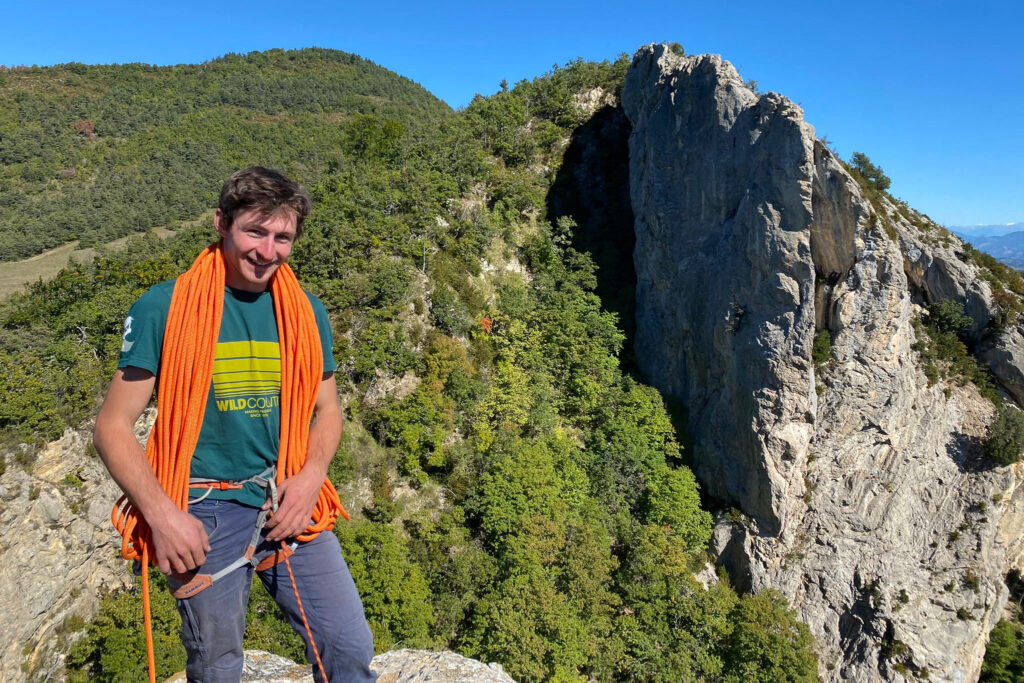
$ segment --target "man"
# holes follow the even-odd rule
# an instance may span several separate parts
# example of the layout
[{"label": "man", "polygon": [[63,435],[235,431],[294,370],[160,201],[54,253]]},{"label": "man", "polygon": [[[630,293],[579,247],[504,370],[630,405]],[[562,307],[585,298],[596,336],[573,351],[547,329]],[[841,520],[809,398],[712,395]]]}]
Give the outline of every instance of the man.
[{"label": "man", "polygon": [[[118,368],[96,422],[94,444],[130,503],[115,519],[125,538],[124,556],[154,561],[176,592],[188,657],[187,680],[208,683],[240,680],[245,612],[253,572],[260,560],[270,557],[257,573],[290,622],[304,639],[317,681],[375,681],[368,667],[374,648],[358,594],[331,529],[341,507],[325,475],[340,438],[342,418],[335,383],[331,332],[323,304],[301,290],[285,263],[311,206],[306,192],[276,171],[254,167],[235,173],[224,183],[214,221],[221,240],[202,253],[190,270],[177,279],[157,285],[139,299],[128,314]],[[134,424],[147,405],[159,380],[158,420],[145,453],[134,435]],[[290,543],[295,553],[285,565],[281,542]],[[253,539],[257,547],[251,563],[246,556]],[[258,537],[253,533],[270,514]]]}]

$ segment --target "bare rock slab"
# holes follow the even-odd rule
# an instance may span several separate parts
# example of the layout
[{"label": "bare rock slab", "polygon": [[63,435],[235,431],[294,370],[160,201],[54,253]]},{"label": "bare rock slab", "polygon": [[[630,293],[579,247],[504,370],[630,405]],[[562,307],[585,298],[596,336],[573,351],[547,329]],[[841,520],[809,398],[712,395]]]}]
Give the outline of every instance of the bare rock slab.
[{"label": "bare rock slab", "polygon": [[[448,651],[437,652],[405,649],[383,653],[374,658],[370,668],[378,674],[378,683],[516,683],[497,663],[485,664]],[[312,683],[313,679],[310,667],[264,651],[246,651],[241,683]],[[181,672],[165,683],[185,683],[185,673]]]}]

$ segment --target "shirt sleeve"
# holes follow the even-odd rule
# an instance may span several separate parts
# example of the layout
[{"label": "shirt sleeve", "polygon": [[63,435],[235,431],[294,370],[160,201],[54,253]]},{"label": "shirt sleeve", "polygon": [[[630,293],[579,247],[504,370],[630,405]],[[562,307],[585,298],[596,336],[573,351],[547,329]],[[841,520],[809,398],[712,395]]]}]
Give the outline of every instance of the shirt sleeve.
[{"label": "shirt sleeve", "polygon": [[322,347],[324,363],[324,372],[335,372],[338,367],[333,354],[333,335],[326,309],[320,300],[307,292],[307,295],[310,300],[314,313]]},{"label": "shirt sleeve", "polygon": [[158,375],[159,371],[164,333],[169,310],[171,289],[164,286],[158,285],[147,292],[132,305],[125,320],[118,368],[137,367]]}]

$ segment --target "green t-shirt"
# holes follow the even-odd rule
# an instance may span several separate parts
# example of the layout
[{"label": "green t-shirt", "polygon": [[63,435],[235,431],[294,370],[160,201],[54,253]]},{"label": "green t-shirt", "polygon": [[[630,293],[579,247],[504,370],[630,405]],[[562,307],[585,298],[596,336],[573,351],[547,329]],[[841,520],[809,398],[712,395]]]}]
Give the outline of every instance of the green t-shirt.
[{"label": "green t-shirt", "polygon": [[[216,348],[212,380],[201,430],[191,464],[191,476],[222,480],[245,479],[261,472],[277,462],[280,424],[280,350],[271,292],[253,293],[225,287],[224,310]],[[132,366],[147,370],[158,376],[166,322],[175,280],[170,280],[153,287],[132,306],[125,322],[124,336],[118,367]],[[332,352],[333,340],[326,310],[317,298],[307,293],[313,308],[322,346],[325,373],[337,370]],[[212,490],[209,498],[230,499],[258,507],[265,499],[265,491],[253,483],[240,490]],[[204,494],[205,489],[192,489],[191,496]]]}]

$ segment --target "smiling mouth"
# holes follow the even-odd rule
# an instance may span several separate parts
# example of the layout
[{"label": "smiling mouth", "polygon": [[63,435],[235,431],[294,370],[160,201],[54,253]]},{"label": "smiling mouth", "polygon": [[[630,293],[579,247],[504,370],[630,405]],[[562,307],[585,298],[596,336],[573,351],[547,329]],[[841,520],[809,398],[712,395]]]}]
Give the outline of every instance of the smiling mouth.
[{"label": "smiling mouth", "polygon": [[271,261],[264,263],[259,262],[254,260],[250,258],[245,259],[252,265],[257,268],[265,268],[271,266],[276,262]]}]

